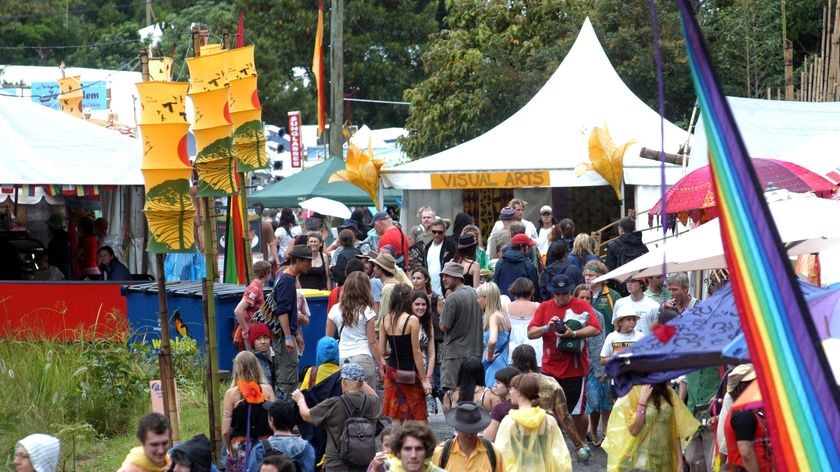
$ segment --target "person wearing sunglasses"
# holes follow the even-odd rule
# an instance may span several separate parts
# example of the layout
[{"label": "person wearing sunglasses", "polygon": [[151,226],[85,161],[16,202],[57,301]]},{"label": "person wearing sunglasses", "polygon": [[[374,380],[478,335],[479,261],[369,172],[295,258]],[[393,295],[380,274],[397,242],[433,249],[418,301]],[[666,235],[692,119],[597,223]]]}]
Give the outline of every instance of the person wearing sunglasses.
[{"label": "person wearing sunglasses", "polygon": [[454,238],[445,234],[445,224],[442,219],[438,218],[431,223],[430,228],[432,235],[432,240],[430,244],[427,244],[424,259],[425,266],[431,276],[432,291],[439,296],[443,296],[441,277],[441,272],[445,263],[453,258],[457,250],[458,245]]}]

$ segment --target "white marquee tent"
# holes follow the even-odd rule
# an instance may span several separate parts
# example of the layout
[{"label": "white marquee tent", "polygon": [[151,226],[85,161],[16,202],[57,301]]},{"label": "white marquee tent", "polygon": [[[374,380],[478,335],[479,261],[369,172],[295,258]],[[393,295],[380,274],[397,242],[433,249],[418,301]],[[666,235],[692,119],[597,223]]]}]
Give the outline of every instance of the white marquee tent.
[{"label": "white marquee tent", "polygon": [[[636,144],[629,147],[624,156],[624,176],[626,184],[656,186],[651,195],[659,196],[660,163],[638,157],[641,146],[657,150],[661,148],[660,117],[634,94],[622,81],[610,63],[587,17],[573,46],[561,64],[540,91],[514,115],[486,133],[465,143],[419,160],[392,168],[383,169],[385,185],[400,189],[435,189],[433,174],[449,175],[488,171],[547,171],[550,178],[537,185],[520,185],[524,187],[570,187],[607,185],[606,181],[594,171],[588,171],[579,177],[575,176],[575,166],[589,162],[588,139],[593,127],[606,125],[614,142],[619,145],[629,140],[636,140]],[[686,139],[686,131],[666,121],[664,125],[664,150],[674,154]],[[667,165],[666,179],[669,185],[683,175],[680,166]],[[637,198],[637,207],[641,209],[646,204]]]},{"label": "white marquee tent", "polygon": [[141,140],[125,136],[115,130],[109,130],[71,115],[42,106],[23,98],[3,97],[0,101],[0,135],[3,139],[0,167],[0,184],[132,185],[143,185],[143,178],[140,167],[142,157]]}]

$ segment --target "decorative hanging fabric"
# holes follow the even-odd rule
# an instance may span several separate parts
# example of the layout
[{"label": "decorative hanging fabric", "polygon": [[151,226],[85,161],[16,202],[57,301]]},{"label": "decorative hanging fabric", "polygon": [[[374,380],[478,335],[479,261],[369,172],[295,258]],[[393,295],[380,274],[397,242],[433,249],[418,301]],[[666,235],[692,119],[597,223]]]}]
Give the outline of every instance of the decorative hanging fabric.
[{"label": "decorative hanging fabric", "polygon": [[185,97],[189,84],[182,82],[142,82],[137,84],[141,109],[139,126],[143,142],[143,159],[141,167],[145,182],[146,200],[143,211],[147,219],[150,235],[147,250],[153,253],[184,252],[192,251],[195,241],[193,223],[195,210],[190,193],[191,168],[187,151],[187,137],[189,124],[186,118]]},{"label": "decorative hanging fabric", "polygon": [[267,167],[266,142],[261,117],[261,106],[258,95],[257,80],[254,57],[254,46],[247,46],[227,51],[227,76],[230,86],[230,114],[233,126],[233,152],[237,162],[237,172],[247,172]]},{"label": "decorative hanging fabric", "polygon": [[198,176],[198,185],[197,196],[226,196],[238,192],[238,184],[235,176],[236,166],[232,148],[232,125],[229,104],[230,87],[226,75],[228,54],[220,49],[219,45],[202,46],[199,57],[187,59],[187,64],[190,74],[189,95],[195,108],[195,122],[193,126],[197,151],[194,166]]}]

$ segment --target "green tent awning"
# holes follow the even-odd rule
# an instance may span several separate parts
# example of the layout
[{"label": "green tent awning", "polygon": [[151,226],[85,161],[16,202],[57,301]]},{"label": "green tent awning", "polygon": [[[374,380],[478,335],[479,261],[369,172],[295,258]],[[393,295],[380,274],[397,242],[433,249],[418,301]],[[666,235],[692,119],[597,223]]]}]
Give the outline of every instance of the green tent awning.
[{"label": "green tent awning", "polygon": [[[263,189],[248,195],[248,204],[260,204],[267,208],[292,207],[297,207],[301,201],[314,197],[321,197],[335,200],[343,203],[348,206],[374,206],[368,194],[356,186],[342,182],[328,183],[329,177],[335,172],[345,168],[345,163],[341,158],[331,157],[323,162],[305,169],[300,172],[273,184]],[[386,205],[395,205],[402,196],[402,190],[385,189],[384,198]]]}]

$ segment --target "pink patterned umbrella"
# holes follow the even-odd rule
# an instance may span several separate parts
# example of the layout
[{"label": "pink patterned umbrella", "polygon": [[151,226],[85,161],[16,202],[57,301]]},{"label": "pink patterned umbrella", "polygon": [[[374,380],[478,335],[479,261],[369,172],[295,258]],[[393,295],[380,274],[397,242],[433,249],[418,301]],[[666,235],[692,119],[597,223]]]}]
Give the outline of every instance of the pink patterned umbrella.
[{"label": "pink patterned umbrella", "polygon": [[[718,215],[710,167],[706,165],[693,171],[674,184],[665,194],[666,212],[704,222]],[[838,186],[820,175],[798,165],[785,161],[761,158],[752,158],[753,163],[762,187],[766,187],[771,183],[777,188],[799,193],[814,192],[819,196],[828,197]],[[662,215],[661,199],[650,211],[649,215]]]}]

